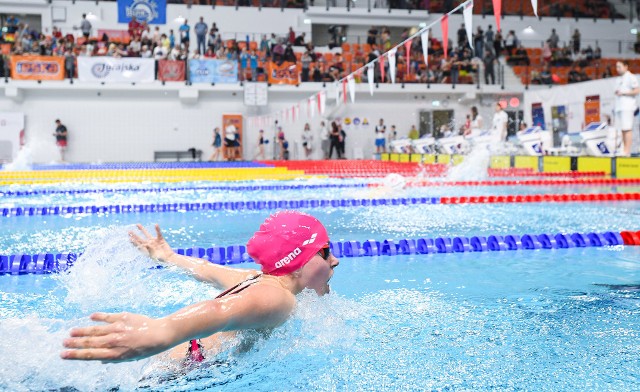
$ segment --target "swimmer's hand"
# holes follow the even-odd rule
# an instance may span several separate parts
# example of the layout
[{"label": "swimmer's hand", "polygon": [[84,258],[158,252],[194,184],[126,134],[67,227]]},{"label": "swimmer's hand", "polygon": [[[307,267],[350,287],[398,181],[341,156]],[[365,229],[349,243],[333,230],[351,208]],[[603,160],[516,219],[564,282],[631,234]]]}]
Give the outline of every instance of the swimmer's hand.
[{"label": "swimmer's hand", "polygon": [[167,262],[169,258],[175,254],[170,246],[163,237],[159,226],[157,223],[155,226],[157,237],[153,237],[141,224],[137,224],[136,226],[142,234],[142,237],[131,231],[129,233],[130,239],[132,243],[146,255],[154,259]]},{"label": "swimmer's hand", "polygon": [[106,313],[95,313],[90,316],[93,321],[100,321],[108,324],[102,325],[71,329],[70,338],[65,339],[63,343],[65,347],[72,350],[66,350],[61,353],[61,358],[73,360],[99,360],[105,363],[137,360],[157,354],[171,347],[169,334],[164,321],[137,314],[127,313],[112,314]]}]

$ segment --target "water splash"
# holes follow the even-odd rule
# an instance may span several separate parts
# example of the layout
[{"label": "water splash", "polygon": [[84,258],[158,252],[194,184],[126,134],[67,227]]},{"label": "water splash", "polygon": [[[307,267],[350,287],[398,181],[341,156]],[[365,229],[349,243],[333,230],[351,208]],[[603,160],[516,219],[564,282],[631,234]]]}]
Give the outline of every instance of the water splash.
[{"label": "water splash", "polygon": [[470,153],[466,155],[461,163],[450,168],[447,176],[447,180],[454,181],[468,181],[472,180],[476,181],[486,179],[491,157],[491,153],[487,144],[476,144],[471,149]]},{"label": "water splash", "polygon": [[30,138],[27,142],[18,152],[15,158],[11,163],[4,165],[4,170],[9,171],[31,171],[33,163],[45,163],[56,164],[55,160],[59,157],[59,153],[53,143],[46,142],[38,138]]}]

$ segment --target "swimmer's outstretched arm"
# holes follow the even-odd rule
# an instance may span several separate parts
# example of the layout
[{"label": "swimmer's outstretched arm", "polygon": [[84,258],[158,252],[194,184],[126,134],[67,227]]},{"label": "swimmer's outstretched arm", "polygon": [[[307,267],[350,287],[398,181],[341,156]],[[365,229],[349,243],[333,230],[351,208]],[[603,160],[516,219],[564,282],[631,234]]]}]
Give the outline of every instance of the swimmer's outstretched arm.
[{"label": "swimmer's outstretched arm", "polygon": [[62,359],[81,360],[99,360],[103,362],[117,362],[139,360],[162,352],[191,339],[203,338],[222,331],[273,328],[283,323],[295,307],[295,297],[281,288],[263,284],[261,287],[251,287],[237,294],[219,299],[204,301],[184,308],[166,317],[155,319],[143,315],[128,313],[111,314],[105,313],[95,313],[90,316],[92,320],[108,323],[103,325],[72,329],[70,333],[71,337],[64,340],[64,346],[69,349],[61,353]]},{"label": "swimmer's outstretched arm", "polygon": [[143,252],[152,258],[178,266],[186,270],[195,278],[199,280],[209,282],[220,289],[226,289],[256,275],[259,271],[248,269],[237,269],[226,267],[211,263],[203,259],[176,254],[164,238],[161,232],[159,225],[155,225],[157,237],[153,237],[142,225],[137,224],[140,233],[129,232],[131,242]]}]

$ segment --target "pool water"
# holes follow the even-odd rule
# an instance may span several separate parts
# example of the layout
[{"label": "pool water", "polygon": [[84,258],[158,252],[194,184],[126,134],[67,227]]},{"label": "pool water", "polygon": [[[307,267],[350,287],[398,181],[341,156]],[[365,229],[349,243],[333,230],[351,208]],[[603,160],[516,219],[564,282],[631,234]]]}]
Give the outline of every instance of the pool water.
[{"label": "pool water", "polygon": [[[182,212],[78,215],[0,218],[0,254],[85,251],[68,273],[47,275],[0,276],[0,357],[5,366],[0,367],[0,390],[190,390],[327,391],[358,390],[394,391],[401,390],[612,390],[640,390],[640,247],[625,246],[525,251],[343,258],[332,281],[332,294],[319,298],[310,292],[301,294],[295,315],[267,338],[260,338],[249,352],[239,354],[233,341],[225,351],[183,376],[164,370],[160,358],[120,364],[66,362],[59,359],[61,343],[71,327],[89,324],[87,315],[95,311],[132,311],[158,317],[217,294],[214,288],[193,280],[174,268],[154,269],[155,263],[140,254],[128,243],[127,231],[133,223],[160,223],[172,247],[244,244],[270,211],[194,211]],[[332,240],[398,239],[442,236],[638,230],[640,201],[600,203],[385,206],[305,209],[325,223]],[[10,205],[68,205],[155,202],[197,201],[315,199],[377,197],[378,189],[326,188],[271,191],[171,192],[158,194],[112,193],[119,200],[103,200],[108,194],[9,196],[0,198],[0,208]],[[538,187],[425,188],[385,191],[384,198],[421,195],[529,194],[549,192]],[[601,188],[552,188],[553,193],[600,192]],[[256,268],[247,262],[236,268]]]}]

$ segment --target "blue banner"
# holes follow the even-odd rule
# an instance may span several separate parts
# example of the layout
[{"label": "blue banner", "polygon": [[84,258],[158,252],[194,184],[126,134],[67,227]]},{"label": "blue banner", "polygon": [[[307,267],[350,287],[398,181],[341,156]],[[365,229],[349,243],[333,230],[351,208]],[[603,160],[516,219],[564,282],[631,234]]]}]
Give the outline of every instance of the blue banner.
[{"label": "blue banner", "polygon": [[166,24],[166,0],[117,0],[118,10],[118,23],[129,23],[134,16],[138,22],[145,22],[148,24]]},{"label": "blue banner", "polygon": [[189,60],[189,73],[191,83],[238,83],[238,65],[237,61],[225,60]]}]

